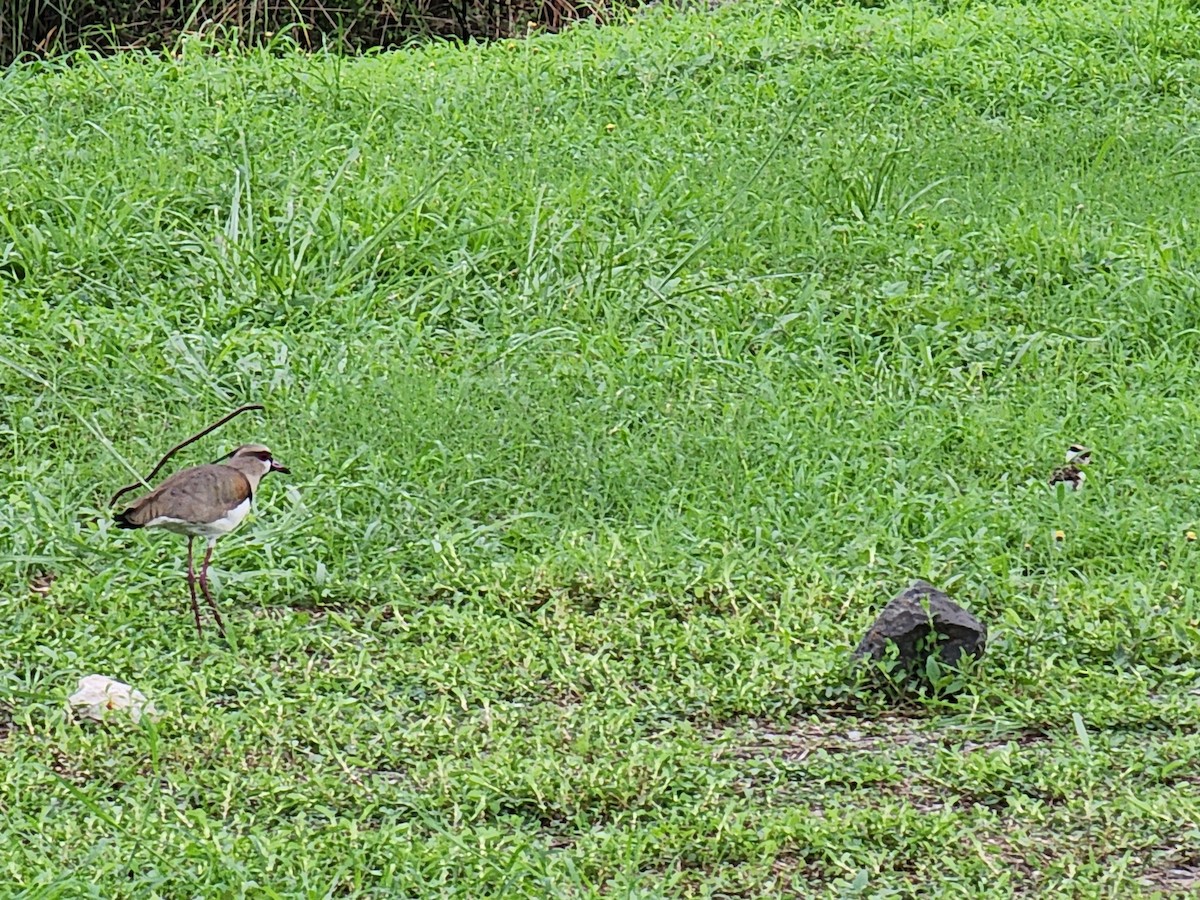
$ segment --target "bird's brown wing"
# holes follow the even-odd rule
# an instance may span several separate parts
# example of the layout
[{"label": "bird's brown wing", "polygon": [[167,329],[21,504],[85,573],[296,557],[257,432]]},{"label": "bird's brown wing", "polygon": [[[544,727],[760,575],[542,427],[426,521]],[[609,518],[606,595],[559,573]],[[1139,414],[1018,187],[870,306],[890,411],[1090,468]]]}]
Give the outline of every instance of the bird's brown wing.
[{"label": "bird's brown wing", "polygon": [[195,523],[208,523],[221,518],[243,501],[253,499],[250,483],[242,473],[228,466],[215,464],[193,467],[174,474],[158,487],[135,500],[118,518],[118,522],[126,527],[141,527],[161,516]]},{"label": "bird's brown wing", "polygon": [[1079,470],[1074,466],[1069,464],[1056,468],[1052,473],[1048,483],[1052,486],[1060,482],[1065,482],[1074,481],[1079,474]]}]

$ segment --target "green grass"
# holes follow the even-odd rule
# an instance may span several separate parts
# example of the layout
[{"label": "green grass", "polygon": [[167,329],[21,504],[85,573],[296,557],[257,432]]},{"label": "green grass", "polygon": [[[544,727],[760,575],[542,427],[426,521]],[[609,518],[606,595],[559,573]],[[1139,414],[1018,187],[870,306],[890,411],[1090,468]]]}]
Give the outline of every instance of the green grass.
[{"label": "green grass", "polygon": [[[930,896],[1128,896],[1194,888],[1200,876],[1200,548],[1184,538],[1200,521],[1197,402],[1200,16],[1181,0],[1140,8],[1099,0],[1085,4],[898,4],[877,9],[733,5],[712,14],[653,13],[624,25],[481,47],[441,46],[351,60],[278,51],[228,55],[194,43],[174,59],[134,55],[11,68],[0,79],[0,606],[0,880],[25,896]],[[209,461],[243,440],[266,442],[294,473],[265,481],[253,522],[216,551],[217,592],[231,635],[196,637],[187,606],[182,539],[113,529],[106,498],[175,443],[239,403],[266,403],[171,462]],[[892,702],[853,677],[847,654],[886,599],[919,575],[941,585],[990,624],[990,651],[960,696]],[[165,713],[158,725],[80,728],[63,711],[77,678],[96,671],[132,682]],[[1045,476],[1077,439],[1098,449],[1081,496],[1054,496]],[[26,588],[41,570],[58,575],[46,598]]]}]

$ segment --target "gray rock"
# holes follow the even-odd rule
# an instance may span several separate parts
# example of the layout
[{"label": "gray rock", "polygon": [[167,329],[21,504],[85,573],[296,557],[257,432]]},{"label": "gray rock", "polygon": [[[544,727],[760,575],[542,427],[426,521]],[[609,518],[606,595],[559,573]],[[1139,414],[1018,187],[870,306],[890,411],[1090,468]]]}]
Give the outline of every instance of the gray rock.
[{"label": "gray rock", "polygon": [[967,653],[979,659],[984,653],[987,636],[986,626],[976,617],[953,601],[948,595],[923,580],[918,580],[887,604],[854,651],[854,658],[882,659],[890,641],[898,646],[900,662],[908,664],[923,662],[919,655],[921,639],[929,636],[931,628],[937,633],[940,661],[953,666]]}]

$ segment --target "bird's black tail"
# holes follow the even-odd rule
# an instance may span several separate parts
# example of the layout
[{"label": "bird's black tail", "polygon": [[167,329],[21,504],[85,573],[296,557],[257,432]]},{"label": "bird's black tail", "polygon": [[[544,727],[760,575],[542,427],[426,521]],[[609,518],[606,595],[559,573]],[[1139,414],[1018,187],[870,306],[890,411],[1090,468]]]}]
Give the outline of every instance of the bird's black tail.
[{"label": "bird's black tail", "polygon": [[134,529],[142,527],[141,525],[131,521],[129,517],[131,510],[126,510],[113,517],[116,523],[118,528],[127,529]]}]

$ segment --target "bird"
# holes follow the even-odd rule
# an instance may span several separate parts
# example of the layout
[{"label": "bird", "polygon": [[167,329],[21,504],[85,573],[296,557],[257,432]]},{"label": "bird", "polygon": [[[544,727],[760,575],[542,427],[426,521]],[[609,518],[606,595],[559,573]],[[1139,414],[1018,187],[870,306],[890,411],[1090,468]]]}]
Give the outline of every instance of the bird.
[{"label": "bird", "polygon": [[1088,448],[1080,444],[1072,444],[1068,449],[1065,456],[1065,465],[1060,466],[1053,471],[1048,482],[1052,488],[1059,483],[1063,483],[1070,491],[1076,491],[1083,487],[1086,477],[1082,467],[1090,464],[1092,451]]},{"label": "bird", "polygon": [[[187,577],[197,633],[202,635],[201,618],[196,589],[197,582],[212,612],[221,635],[225,636],[224,624],[209,589],[207,574],[217,539],[237,528],[250,510],[255,492],[262,478],[273,471],[289,475],[290,469],[277,461],[266,446],[251,443],[239,446],[221,461],[187,468],[173,474],[158,486],[135,500],[114,518],[117,526],[124,529],[157,528],[188,536]],[[199,576],[194,569],[193,543],[198,536],[208,541]]]}]

